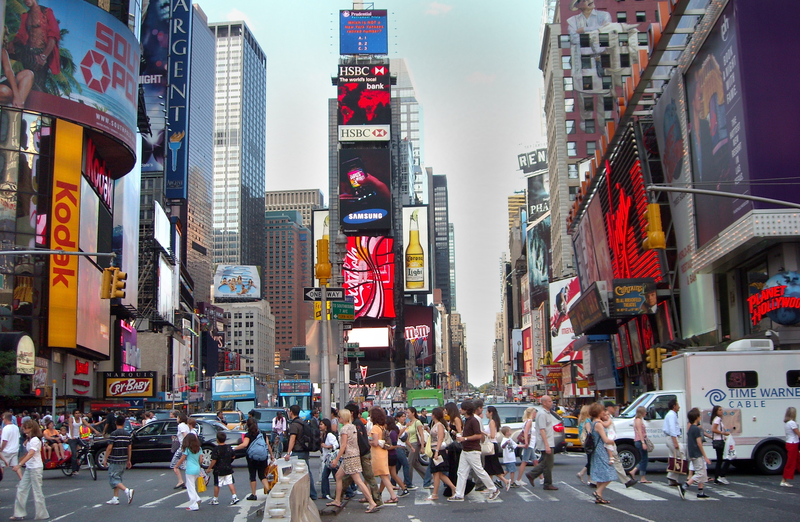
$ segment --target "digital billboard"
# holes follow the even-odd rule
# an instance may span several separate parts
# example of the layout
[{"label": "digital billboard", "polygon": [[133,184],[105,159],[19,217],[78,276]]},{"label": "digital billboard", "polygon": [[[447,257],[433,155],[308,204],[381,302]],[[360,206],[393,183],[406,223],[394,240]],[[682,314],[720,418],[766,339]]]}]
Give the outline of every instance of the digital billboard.
[{"label": "digital billboard", "polygon": [[347,249],[343,262],[343,272],[345,295],[353,299],[356,318],[395,318],[394,299],[394,284],[395,262],[393,248],[393,239],[384,237],[359,237],[348,237]]},{"label": "digital billboard", "polygon": [[390,137],[391,111],[390,105],[391,93],[391,81],[388,64],[368,65],[344,64],[339,66],[337,94],[338,105],[337,112],[337,119],[339,127],[339,141],[388,141]]},{"label": "digital billboard", "polygon": [[391,187],[391,164],[390,151],[386,149],[340,149],[339,154],[339,195],[341,226],[344,233],[358,233],[362,231],[381,230],[389,230],[392,224],[391,213],[392,208]]},{"label": "digital billboard", "polygon": [[167,105],[169,126],[165,139],[167,146],[165,176],[165,198],[170,199],[185,199],[187,195],[187,178],[188,170],[187,161],[189,134],[189,127],[188,123],[189,78],[191,63],[191,49],[190,42],[192,27],[192,5],[190,0],[170,0],[171,18],[169,40],[170,46],[167,97]]},{"label": "digital billboard", "polygon": [[83,0],[58,0],[45,6],[21,0],[7,0],[5,14],[5,34],[3,48],[9,64],[3,63],[4,82],[0,90],[0,104],[53,115],[99,130],[121,142],[127,150],[120,148],[113,163],[114,177],[125,175],[133,166],[137,135],[137,113],[140,55],[138,42],[129,28],[107,12]]},{"label": "digital billboard", "polygon": [[387,10],[340,10],[340,55],[371,54],[388,54]]},{"label": "digital billboard", "polygon": [[527,257],[528,267],[529,289],[531,297],[531,309],[535,308],[549,296],[549,283],[551,268],[551,218],[549,212],[545,217],[529,225],[526,232]]},{"label": "digital billboard", "polygon": [[[687,100],[690,130],[693,179],[695,186],[731,193],[748,194],[750,190],[750,177],[744,113],[744,107],[737,32],[738,28],[733,1],[723,11],[686,73]],[[752,202],[725,197],[694,195],[696,216],[697,246],[702,247],[730,225],[754,208]]]},{"label": "digital billboard", "polygon": [[415,366],[424,366],[434,364],[435,349],[435,340],[433,339],[434,327],[434,314],[436,311],[433,307],[414,305],[404,306],[405,326],[404,336],[407,354],[407,358],[415,361]]},{"label": "digital billboard", "polygon": [[110,301],[98,298],[102,284],[103,271],[94,264],[89,258],[81,257],[78,261],[79,272],[78,297],[77,311],[78,315],[76,341],[77,345],[107,357],[110,352]]},{"label": "digital billboard", "polygon": [[522,330],[516,329],[512,330],[512,339],[517,338],[517,334],[521,335],[522,342],[523,366],[523,373],[526,375],[532,375],[535,368],[534,353],[532,343],[532,328],[526,328]]},{"label": "digital billboard", "polygon": [[141,171],[163,173],[165,165],[165,149],[166,121],[163,102],[167,96],[168,65],[169,55],[170,2],[149,1],[144,7],[141,33],[142,49],[142,62],[140,78],[147,106],[147,113],[150,119],[151,135],[142,134]]},{"label": "digital billboard", "polygon": [[430,245],[428,233],[428,206],[419,206],[415,207],[403,207],[404,282],[404,293],[425,293],[430,292]]},{"label": "digital billboard", "polygon": [[601,198],[595,197],[591,201],[583,218],[579,223],[577,231],[573,237],[573,243],[580,281],[581,289],[585,290],[596,281],[611,281],[614,276],[611,264],[611,256],[607,239],[601,204]]},{"label": "digital billboard", "polygon": [[174,283],[174,268],[165,260],[163,256],[158,256],[158,298],[157,311],[164,321],[172,324],[175,308],[174,293],[173,289]]},{"label": "digital billboard", "polygon": [[214,277],[214,290],[213,294],[215,299],[260,299],[261,295],[261,282],[258,267],[254,266],[230,265],[217,265]]},{"label": "digital billboard", "polygon": [[574,340],[574,331],[568,313],[570,307],[580,298],[581,292],[580,283],[578,277],[573,277],[550,283],[549,288],[550,327],[552,359],[556,361],[561,354]]},{"label": "digital billboard", "polygon": [[[117,254],[112,263],[128,275],[125,298],[121,299],[121,303],[138,306],[139,219],[141,184],[141,174],[139,169],[135,167],[130,173],[114,182],[114,208],[112,238],[112,251]],[[137,158],[142,156],[138,153]]]}]

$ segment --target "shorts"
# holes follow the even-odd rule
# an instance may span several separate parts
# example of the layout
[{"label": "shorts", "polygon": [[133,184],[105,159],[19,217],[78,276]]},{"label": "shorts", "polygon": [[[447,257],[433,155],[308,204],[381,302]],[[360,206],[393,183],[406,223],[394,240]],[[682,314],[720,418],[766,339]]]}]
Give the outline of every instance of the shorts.
[{"label": "shorts", "polygon": [[261,461],[252,459],[247,457],[248,470],[249,474],[250,482],[255,482],[257,475],[259,480],[264,480],[266,477],[266,472],[268,461],[266,460]]},{"label": "shorts", "polygon": [[511,462],[505,463],[504,461],[503,465],[504,469],[505,469],[506,473],[513,474],[517,471],[517,466],[515,462]]},{"label": "shorts", "polygon": [[[174,454],[171,461],[170,465],[170,469],[174,469],[177,463],[183,455],[183,451],[180,447]],[[185,471],[186,467],[186,462],[184,461],[182,465],[181,463],[180,469]]]},{"label": "shorts", "polygon": [[694,469],[694,474],[691,480],[697,484],[702,484],[707,482],[708,478],[705,461],[702,457],[699,457],[691,459]]},{"label": "shorts", "polygon": [[108,473],[109,483],[112,489],[115,489],[122,481],[122,477],[128,463],[115,463],[111,462],[108,466]]},{"label": "shorts", "polygon": [[523,448],[522,453],[521,461],[527,463],[531,463],[535,460],[534,448],[530,447],[526,447],[528,448]]},{"label": "shorts", "polygon": [[[12,467],[18,464],[18,452],[11,453],[3,452],[2,455],[3,459],[8,462],[8,467]],[[7,465],[0,460],[0,466],[4,467]]]},{"label": "shorts", "polygon": [[219,476],[215,471],[213,474],[214,482],[214,486],[228,486],[234,484],[233,474]]}]

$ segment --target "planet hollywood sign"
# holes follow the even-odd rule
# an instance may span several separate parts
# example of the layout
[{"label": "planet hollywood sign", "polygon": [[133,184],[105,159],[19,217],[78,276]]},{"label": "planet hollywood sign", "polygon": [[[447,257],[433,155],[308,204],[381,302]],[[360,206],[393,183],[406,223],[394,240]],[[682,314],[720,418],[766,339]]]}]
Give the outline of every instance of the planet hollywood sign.
[{"label": "planet hollywood sign", "polygon": [[748,297],[748,303],[752,322],[755,326],[766,317],[778,324],[788,326],[800,323],[800,275],[794,272],[782,272],[770,278],[759,292]]}]

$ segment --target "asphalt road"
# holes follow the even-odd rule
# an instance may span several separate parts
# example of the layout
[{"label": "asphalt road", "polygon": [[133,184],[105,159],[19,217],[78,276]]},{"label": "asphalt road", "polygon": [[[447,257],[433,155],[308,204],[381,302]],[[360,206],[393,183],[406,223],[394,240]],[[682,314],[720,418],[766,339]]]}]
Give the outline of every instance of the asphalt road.
[{"label": "asphalt road", "polygon": [[[581,484],[575,476],[586,460],[582,454],[556,455],[554,481],[560,491],[544,492],[539,484],[533,489],[528,485],[502,493],[496,501],[487,501],[485,493],[471,492],[464,503],[450,503],[443,499],[433,502],[425,500],[430,491],[420,488],[394,505],[386,505],[379,516],[382,522],[424,522],[434,520],[438,522],[460,522],[464,520],[500,520],[504,522],[542,520],[596,521],[599,513],[603,521],[654,522],[674,522],[678,520],[701,520],[708,522],[795,520],[800,499],[800,475],[796,480],[797,488],[779,488],[780,477],[759,475],[733,468],[729,474],[730,486],[708,486],[706,492],[712,498],[705,500],[697,499],[693,488],[682,501],[676,490],[666,486],[665,463],[651,463],[648,478],[656,483],[627,489],[618,482],[611,484],[604,495],[612,503],[602,507],[592,502],[591,489]],[[106,522],[112,517],[123,516],[127,519],[162,520],[166,514],[171,522],[211,517],[216,521],[261,522],[265,495],[260,490],[258,502],[242,500],[237,506],[226,505],[230,499],[228,491],[221,492],[219,506],[208,505],[212,490],[200,494],[204,501],[199,513],[187,512],[188,499],[185,490],[174,491],[175,477],[166,464],[136,466],[125,472],[125,483],[136,491],[132,505],[109,506],[104,503],[112,496],[105,472],[100,472],[96,483],[85,470],[77,477],[66,477],[58,470],[45,472],[43,488],[52,520],[74,520],[84,522]],[[7,473],[0,485],[0,521],[12,516],[16,477]],[[355,522],[374,520],[376,515],[364,514],[364,505],[356,502],[358,496],[336,515],[324,513],[321,520],[342,519]],[[240,499],[249,493],[246,466],[242,463],[235,463],[235,476]],[[317,482],[319,461],[315,458],[310,462]],[[32,498],[28,503],[29,519],[33,516]],[[316,505],[323,510],[325,501],[317,500]],[[416,475],[414,484],[421,486],[422,480]]]}]

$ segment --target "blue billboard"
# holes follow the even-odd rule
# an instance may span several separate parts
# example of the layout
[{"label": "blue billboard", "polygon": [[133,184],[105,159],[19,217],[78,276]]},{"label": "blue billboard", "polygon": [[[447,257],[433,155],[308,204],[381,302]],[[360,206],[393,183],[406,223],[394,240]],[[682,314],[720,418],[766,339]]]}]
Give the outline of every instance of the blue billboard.
[{"label": "blue billboard", "polygon": [[192,8],[191,0],[170,0],[171,22],[169,27],[170,55],[169,62],[167,98],[167,117],[169,128],[166,138],[167,146],[166,154],[165,195],[167,199],[187,199],[187,177],[188,119],[189,80],[191,56],[191,45]]},{"label": "blue billboard", "polygon": [[340,54],[345,55],[368,54],[388,54],[387,10],[341,10],[340,15]]}]

